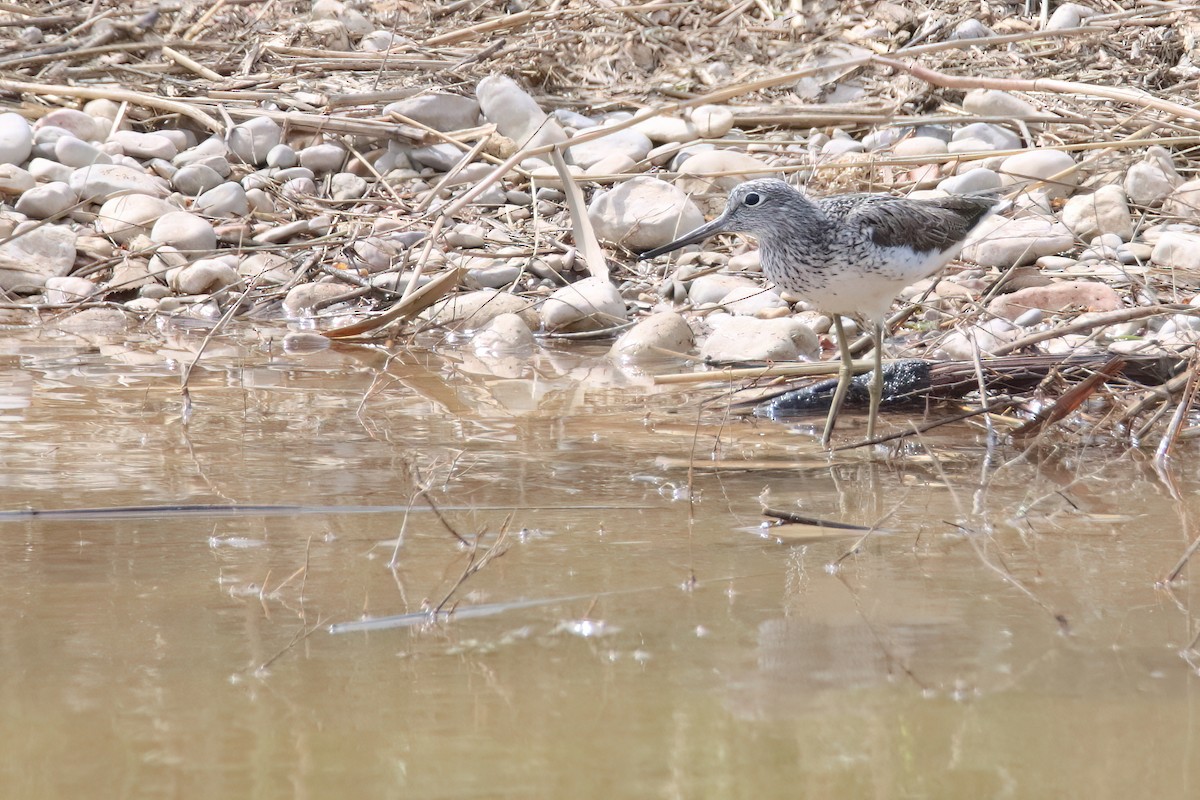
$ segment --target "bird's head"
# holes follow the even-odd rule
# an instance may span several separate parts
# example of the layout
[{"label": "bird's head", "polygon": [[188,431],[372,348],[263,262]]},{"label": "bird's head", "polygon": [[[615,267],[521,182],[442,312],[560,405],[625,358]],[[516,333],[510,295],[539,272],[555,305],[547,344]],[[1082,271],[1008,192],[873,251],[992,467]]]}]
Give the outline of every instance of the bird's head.
[{"label": "bird's head", "polygon": [[782,180],[774,179],[756,179],[738,185],[731,191],[724,211],[715,219],[667,244],[642,253],[641,258],[652,258],[690,244],[694,244],[720,233],[749,233],[758,236],[768,233],[790,218],[789,208],[805,201],[801,194]]}]

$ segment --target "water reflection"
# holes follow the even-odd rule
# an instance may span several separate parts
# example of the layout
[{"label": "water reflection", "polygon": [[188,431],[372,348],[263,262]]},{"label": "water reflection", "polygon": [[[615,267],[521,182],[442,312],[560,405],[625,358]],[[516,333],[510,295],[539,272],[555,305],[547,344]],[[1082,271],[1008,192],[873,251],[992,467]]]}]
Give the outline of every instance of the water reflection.
[{"label": "water reflection", "polygon": [[[1197,481],[1190,457],[1175,465],[1175,497],[1140,459],[1117,451],[1056,446],[1026,454],[1002,446],[984,467],[978,430],[962,425],[884,459],[851,453],[829,462],[808,438],[773,423],[725,416],[706,389],[663,389],[586,349],[542,352],[521,363],[419,349],[348,346],[285,352],[280,330],[238,331],[205,353],[189,380],[195,410],[184,425],[179,390],[181,364],[198,354],[205,329],[150,332],[124,346],[43,339],[6,342],[0,378],[0,505],[5,510],[213,504],[190,513],[0,517],[0,662],[6,795],[326,795],[344,793],[462,796],[1189,796],[1197,775],[1195,670],[1184,655],[1196,635],[1191,582],[1155,589],[1193,537]],[[850,552],[859,534],[789,544],[750,534],[762,502],[879,530]],[[330,624],[429,611],[448,597],[453,620],[329,635]],[[470,566],[507,525],[509,547],[481,570]]]}]

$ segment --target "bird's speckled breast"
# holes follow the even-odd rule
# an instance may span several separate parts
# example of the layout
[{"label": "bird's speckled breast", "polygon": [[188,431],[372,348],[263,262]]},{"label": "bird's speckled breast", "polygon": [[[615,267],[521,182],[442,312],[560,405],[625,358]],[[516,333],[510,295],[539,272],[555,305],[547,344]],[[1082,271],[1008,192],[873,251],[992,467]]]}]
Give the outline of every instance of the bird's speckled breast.
[{"label": "bird's speckled breast", "polygon": [[787,237],[774,233],[760,237],[761,262],[765,273],[779,288],[798,295],[822,311],[848,316],[857,316],[878,322],[885,317],[895,297],[907,286],[937,271],[950,257],[945,253],[921,253],[909,248],[880,248],[871,241],[869,229],[841,227],[831,220],[814,224],[812,232],[802,237]]}]

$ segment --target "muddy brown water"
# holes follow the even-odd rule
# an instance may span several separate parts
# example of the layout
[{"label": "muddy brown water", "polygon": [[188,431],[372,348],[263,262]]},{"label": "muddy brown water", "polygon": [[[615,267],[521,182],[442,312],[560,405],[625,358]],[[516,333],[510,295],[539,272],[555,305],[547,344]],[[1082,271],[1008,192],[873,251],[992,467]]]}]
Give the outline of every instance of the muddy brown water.
[{"label": "muddy brown water", "polygon": [[[1195,448],[1182,451],[1164,479],[1143,459],[1111,448],[1047,447],[1024,456],[1006,443],[989,449],[981,428],[960,426],[887,456],[821,456],[811,428],[698,412],[712,388],[663,389],[578,345],[525,359],[479,359],[464,348],[284,352],[276,329],[218,337],[191,376],[192,411],[185,420],[178,378],[204,332],[156,331],[100,342],[47,334],[0,334],[0,697],[0,792],[6,797],[561,797],[918,797],[1191,798],[1200,793],[1200,704],[1191,583],[1156,588],[1197,532]],[[760,530],[762,498],[774,506],[881,530],[846,557],[860,534]],[[451,619],[408,624],[448,596],[471,559],[429,505],[482,556],[504,530],[504,552],[467,577],[446,603]],[[387,623],[370,630],[345,629],[367,617]]]}]

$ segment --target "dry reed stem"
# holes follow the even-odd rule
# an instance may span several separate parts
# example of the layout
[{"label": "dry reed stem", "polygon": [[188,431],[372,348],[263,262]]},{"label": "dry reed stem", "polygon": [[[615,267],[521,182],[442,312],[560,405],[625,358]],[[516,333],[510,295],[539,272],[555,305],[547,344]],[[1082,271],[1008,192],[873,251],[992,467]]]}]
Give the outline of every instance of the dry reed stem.
[{"label": "dry reed stem", "polygon": [[30,94],[37,96],[59,96],[86,99],[108,99],[185,116],[197,122],[214,133],[223,134],[225,130],[224,126],[215,119],[191,104],[167,99],[156,95],[113,87],[86,87],[33,83],[0,78],[0,91]]},{"label": "dry reed stem", "polygon": [[550,153],[551,161],[557,172],[563,185],[564,197],[569,213],[579,255],[583,258],[590,275],[607,279],[609,275],[607,259],[597,239],[589,217],[583,195],[573,176],[569,170],[560,148],[555,148]]}]

